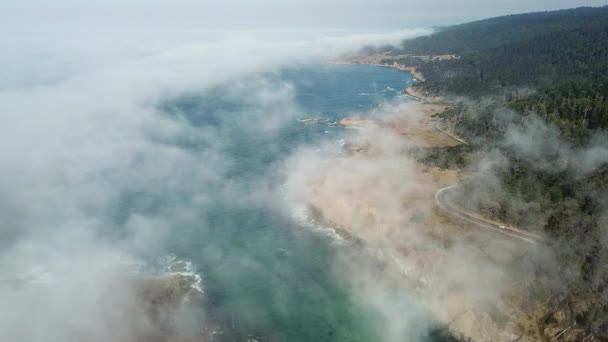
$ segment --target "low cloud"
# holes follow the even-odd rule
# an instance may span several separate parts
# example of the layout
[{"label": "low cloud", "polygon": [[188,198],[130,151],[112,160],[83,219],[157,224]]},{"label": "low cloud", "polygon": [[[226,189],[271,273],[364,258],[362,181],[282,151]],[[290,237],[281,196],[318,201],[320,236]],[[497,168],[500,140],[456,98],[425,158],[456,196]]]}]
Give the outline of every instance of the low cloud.
[{"label": "low cloud", "polygon": [[[0,82],[1,149],[0,212],[3,217],[0,262],[3,272],[0,340],[82,340],[84,331],[90,341],[128,341],[138,334],[148,334],[154,325],[154,319],[141,312],[139,288],[129,277],[140,272],[143,259],[153,259],[165,253],[162,242],[184,224],[201,220],[200,210],[223,195],[244,192],[243,200],[270,196],[264,179],[257,184],[240,184],[227,174],[235,160],[225,151],[230,143],[225,126],[202,125],[191,121],[178,109],[168,110],[168,104],[190,96],[202,96],[219,87],[229,89],[224,96],[242,100],[245,108],[237,115],[250,134],[262,134],[271,138],[285,122],[292,120],[301,111],[294,102],[294,86],[263,76],[286,65],[317,62],[335,53],[356,50],[360,44],[379,38],[372,36],[293,41],[257,38],[232,32],[218,33],[229,39],[221,39],[209,33],[193,34],[187,37],[151,36],[116,37],[118,43],[99,47],[112,39],[96,40],[84,34],[53,32],[41,39],[25,34],[4,40],[7,53],[3,55]],[[411,31],[398,35],[419,35],[425,31]],[[133,313],[128,320],[120,319],[125,312]]]},{"label": "low cloud", "polygon": [[[287,178],[285,190],[291,200],[309,205],[314,218],[332,226],[347,235],[363,241],[364,247],[352,253],[345,252],[346,264],[356,265],[349,274],[362,303],[382,316],[381,335],[384,341],[399,341],[405,338],[424,341],[432,330],[446,327],[453,334],[485,342],[490,335],[497,339],[516,338],[513,327],[497,326],[492,315],[508,315],[512,310],[502,297],[513,290],[513,275],[529,266],[528,262],[517,264],[518,257],[529,252],[527,248],[507,239],[496,239],[475,228],[461,228],[438,214],[433,196],[438,189],[457,182],[456,173],[423,166],[410,153],[411,149],[427,144],[422,137],[434,128],[424,125],[425,114],[417,103],[400,105],[393,114],[384,114],[379,124],[367,122],[365,128],[352,134],[343,149],[331,143],[295,153],[285,166]],[[416,134],[398,134],[403,129]],[[521,272],[521,280],[531,274]]]}]

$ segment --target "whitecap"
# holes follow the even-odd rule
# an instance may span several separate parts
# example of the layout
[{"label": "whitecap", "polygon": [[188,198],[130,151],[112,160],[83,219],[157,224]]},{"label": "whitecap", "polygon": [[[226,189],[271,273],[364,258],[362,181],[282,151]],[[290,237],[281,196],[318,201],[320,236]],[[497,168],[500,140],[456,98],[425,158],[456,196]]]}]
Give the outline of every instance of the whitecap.
[{"label": "whitecap", "polygon": [[[190,282],[189,288],[203,294],[202,279],[195,266],[191,261],[177,259],[176,255],[170,254],[157,258],[156,262],[151,265],[143,261],[129,258],[95,265],[101,269],[112,269],[136,276],[143,276],[152,274],[161,275],[179,275],[187,278]],[[1,279],[5,281],[13,281],[33,285],[51,285],[63,282],[79,276],[78,274],[67,273],[53,268],[47,265],[38,265],[18,274]]]},{"label": "whitecap", "polygon": [[157,259],[158,268],[157,272],[161,274],[179,275],[188,279],[191,280],[190,288],[200,293],[203,293],[202,278],[198,272],[196,266],[190,261],[178,259],[174,254],[168,254]]},{"label": "whitecap", "polygon": [[303,204],[299,203],[290,202],[286,202],[290,213],[292,218],[295,222],[316,232],[331,238],[332,242],[339,244],[343,243],[345,241],[343,237],[338,234],[335,228],[325,225],[317,221],[313,218],[311,216],[307,206]]}]

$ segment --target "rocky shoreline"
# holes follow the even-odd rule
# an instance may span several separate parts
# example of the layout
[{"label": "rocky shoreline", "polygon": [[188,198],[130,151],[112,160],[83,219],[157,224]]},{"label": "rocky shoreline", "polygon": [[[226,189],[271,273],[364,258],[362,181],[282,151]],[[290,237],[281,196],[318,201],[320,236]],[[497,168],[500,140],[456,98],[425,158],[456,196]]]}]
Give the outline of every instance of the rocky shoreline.
[{"label": "rocky shoreline", "polygon": [[[509,341],[528,341],[522,331],[531,324],[526,321],[526,316],[511,306],[518,294],[518,284],[494,274],[489,270],[500,268],[501,263],[516,263],[526,252],[514,244],[497,241],[483,234],[472,234],[436,211],[433,196],[438,189],[458,181],[458,172],[426,167],[398,152],[413,146],[451,146],[459,143],[435,128],[432,115],[446,109],[446,105],[437,104],[438,98],[428,98],[414,85],[404,91],[420,100],[406,105],[392,117],[379,120],[344,118],[338,122],[343,126],[365,127],[346,145],[358,147],[350,149],[347,157],[327,163],[329,170],[320,170],[313,181],[309,207],[314,220],[334,229],[339,236],[358,245],[380,251],[390,251],[393,272],[401,273],[403,291],[413,291],[428,304],[439,325],[449,332],[453,340],[484,342]],[[481,264],[488,269],[487,274],[481,273],[473,277],[467,276],[467,272],[452,274],[459,264]],[[474,290],[476,283],[486,281],[500,287],[499,294],[484,294]],[[377,170],[369,174],[339,176],[360,168]],[[444,246],[458,245],[475,252],[470,255]],[[394,164],[401,165],[394,176],[389,170]],[[487,260],[486,252],[501,255],[495,259]],[[356,61],[348,64],[373,64]],[[348,182],[343,188],[340,182]],[[378,196],[386,197],[379,201]]]},{"label": "rocky shoreline", "polygon": [[[451,59],[459,57],[454,55],[428,56],[413,56],[409,55],[399,56],[393,56],[382,54],[378,55],[356,56],[345,57],[324,62],[328,64],[359,65],[367,65],[387,67],[391,68],[411,74],[414,80],[414,83],[402,92],[422,102],[441,102],[443,99],[437,96],[431,96],[421,91],[417,84],[426,80],[426,77],[414,66],[410,66],[399,64],[398,60],[403,57],[414,58],[426,61],[436,59]],[[390,60],[394,63],[385,63]]]}]

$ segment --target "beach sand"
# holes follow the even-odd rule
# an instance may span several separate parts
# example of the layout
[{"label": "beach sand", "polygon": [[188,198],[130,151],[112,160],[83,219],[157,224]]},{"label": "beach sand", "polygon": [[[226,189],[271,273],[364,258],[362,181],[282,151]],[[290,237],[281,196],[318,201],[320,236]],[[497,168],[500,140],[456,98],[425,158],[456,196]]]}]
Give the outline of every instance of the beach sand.
[{"label": "beach sand", "polygon": [[[435,127],[435,120],[432,115],[445,111],[449,106],[440,104],[426,103],[417,103],[405,107],[393,117],[387,120],[387,125],[399,134],[405,138],[409,138],[409,144],[415,146],[429,147],[438,146],[452,146],[460,144],[457,140],[439,131]],[[416,113],[410,116],[412,110]]]},{"label": "beach sand", "polygon": [[447,105],[412,101],[398,107],[396,111],[374,119],[348,118],[339,119],[339,124],[345,127],[358,127],[363,128],[348,139],[346,146],[352,153],[327,160],[316,161],[319,165],[310,180],[310,187],[304,196],[309,204],[325,221],[362,240],[376,244],[394,243],[400,240],[395,238],[398,228],[411,221],[423,217],[429,222],[426,229],[434,229],[439,221],[443,222],[444,218],[435,212],[434,195],[438,189],[457,183],[459,179],[460,170],[449,170],[423,165],[404,151],[414,147],[453,146],[460,143],[435,128],[432,115],[446,110]]},{"label": "beach sand", "polygon": [[339,119],[338,124],[343,127],[360,127],[369,126],[375,124],[376,122],[375,120],[367,118],[349,117]]}]

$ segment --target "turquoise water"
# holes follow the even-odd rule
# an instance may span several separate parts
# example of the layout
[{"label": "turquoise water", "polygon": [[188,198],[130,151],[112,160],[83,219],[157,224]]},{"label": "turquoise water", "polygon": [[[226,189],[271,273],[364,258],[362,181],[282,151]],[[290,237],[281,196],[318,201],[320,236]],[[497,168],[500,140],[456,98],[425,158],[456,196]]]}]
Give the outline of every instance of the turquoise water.
[{"label": "turquoise water", "polygon": [[[381,335],[382,317],[358,300],[347,273],[349,269],[338,255],[342,247],[331,237],[295,220],[288,212],[275,208],[280,201],[259,201],[241,195],[259,186],[259,179],[266,179],[275,172],[279,164],[300,146],[317,143],[322,139],[337,140],[349,132],[332,124],[336,119],[354,112],[366,112],[387,101],[400,100],[402,90],[412,83],[410,75],[392,69],[370,66],[322,65],[318,66],[296,67],[262,75],[266,84],[289,84],[299,113],[282,125],[277,133],[268,136],[248,129],[247,125],[239,124],[242,117],[255,109],[246,94],[235,95],[223,87],[169,101],[161,107],[167,115],[184,117],[196,127],[219,127],[225,146],[221,149],[233,162],[228,164],[220,184],[210,184],[207,190],[213,194],[213,201],[200,206],[197,216],[175,222],[170,238],[162,248],[164,253],[175,254],[178,259],[192,261],[201,275],[204,289],[204,306],[208,321],[221,326],[221,341],[245,340],[247,336],[255,336],[264,341],[378,341]],[[135,210],[154,210],[162,212],[165,199],[143,199],[141,194],[128,194],[120,206],[125,213]],[[183,147],[196,152],[209,142],[183,142]],[[307,124],[297,120],[301,117],[327,118],[322,124]],[[225,191],[227,180],[237,185],[235,191]],[[271,110],[275,103],[265,104],[261,110]],[[273,186],[280,187],[280,178]]]}]

